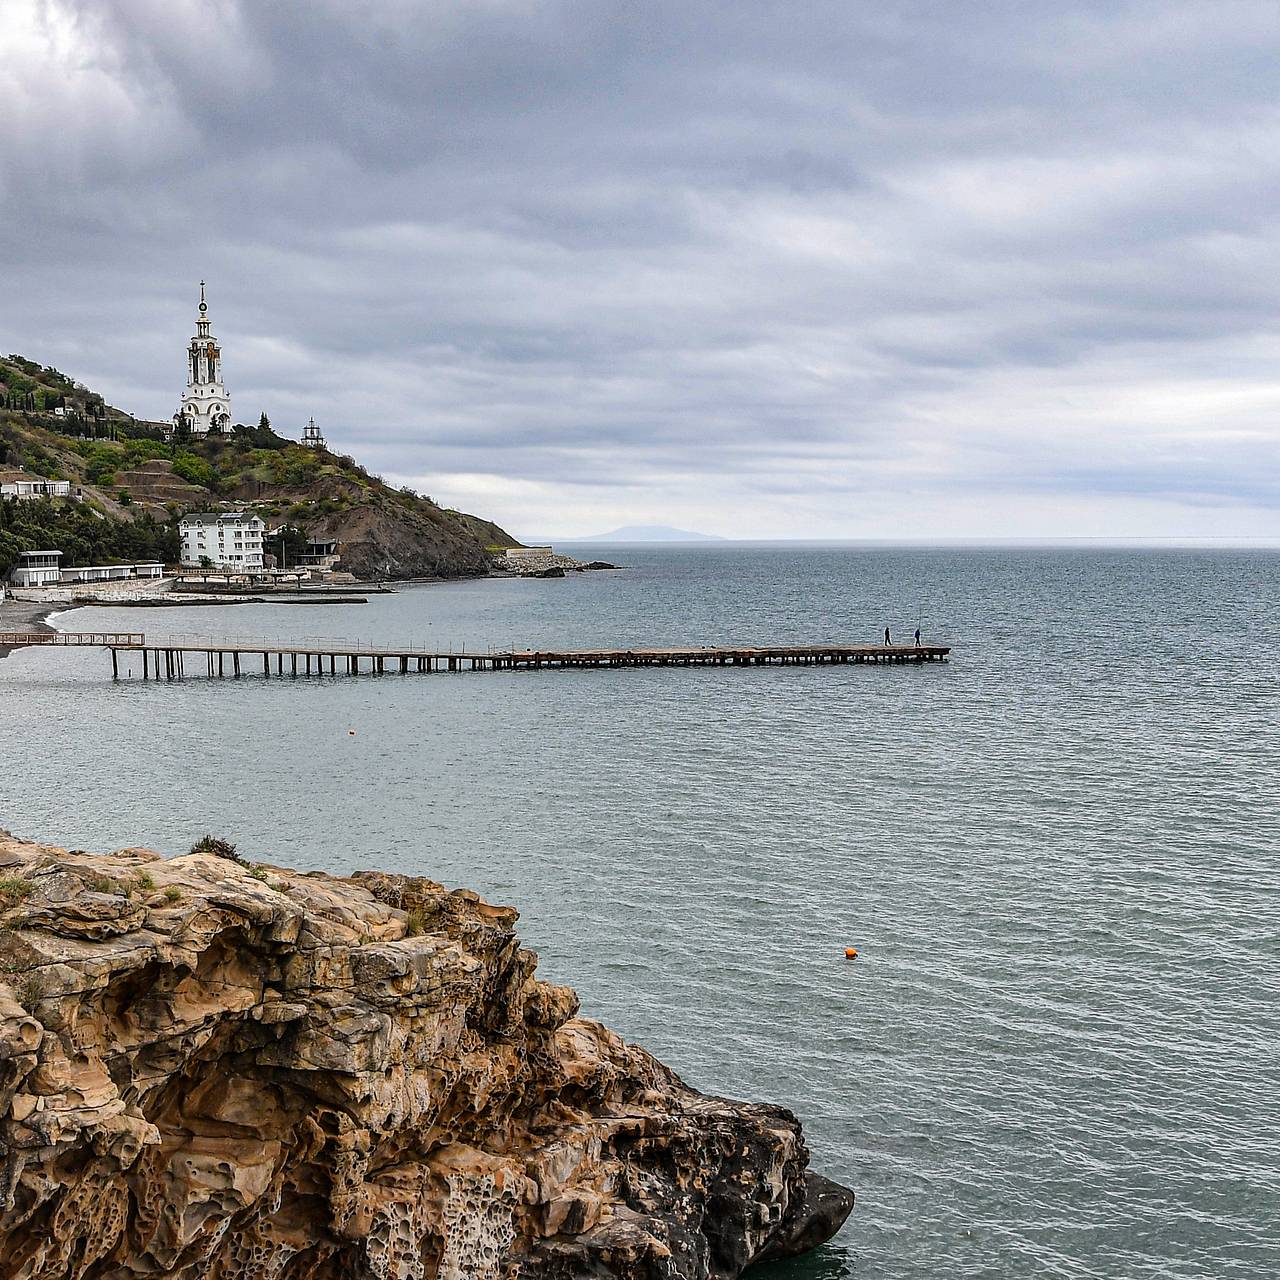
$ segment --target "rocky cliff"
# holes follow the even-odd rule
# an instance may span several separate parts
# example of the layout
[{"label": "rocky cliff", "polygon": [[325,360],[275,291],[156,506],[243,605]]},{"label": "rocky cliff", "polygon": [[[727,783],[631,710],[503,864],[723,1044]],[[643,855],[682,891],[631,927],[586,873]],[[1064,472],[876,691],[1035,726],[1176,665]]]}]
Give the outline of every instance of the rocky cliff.
[{"label": "rocky cliff", "polygon": [[392,503],[381,506],[363,505],[305,521],[308,536],[337,541],[341,556],[340,567],[361,579],[432,577],[484,576],[489,570],[492,558],[463,525],[447,512],[420,502],[413,510]]},{"label": "rocky cliff", "polygon": [[244,864],[205,852],[168,860],[138,848],[98,857],[0,836],[0,1272],[9,1280],[181,1277],[185,1280],[560,1280],[717,1280],[826,1240],[850,1212],[852,1194],[810,1173],[799,1123],[783,1108],[700,1096],[647,1053],[578,1014],[574,992],[534,978],[535,957],[518,945],[515,911],[426,881],[370,872],[345,879]]}]

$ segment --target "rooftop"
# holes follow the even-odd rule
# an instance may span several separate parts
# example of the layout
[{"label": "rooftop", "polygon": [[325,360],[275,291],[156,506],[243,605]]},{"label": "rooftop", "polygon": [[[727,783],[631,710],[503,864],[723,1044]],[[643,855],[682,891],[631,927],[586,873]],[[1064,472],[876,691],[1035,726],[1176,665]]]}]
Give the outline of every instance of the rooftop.
[{"label": "rooftop", "polygon": [[230,511],[228,512],[193,512],[182,517],[180,523],[215,524],[222,521],[233,522],[256,520],[261,520],[255,513],[240,511]]}]

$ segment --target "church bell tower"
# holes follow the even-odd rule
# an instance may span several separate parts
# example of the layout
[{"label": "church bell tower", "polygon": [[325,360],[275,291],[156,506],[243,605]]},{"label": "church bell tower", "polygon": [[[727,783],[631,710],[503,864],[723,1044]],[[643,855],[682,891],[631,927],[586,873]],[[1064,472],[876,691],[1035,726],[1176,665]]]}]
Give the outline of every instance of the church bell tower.
[{"label": "church bell tower", "polygon": [[194,435],[220,434],[231,429],[230,398],[222,381],[221,354],[217,341],[212,335],[205,293],[205,282],[201,281],[196,334],[191,338],[188,351],[187,384],[180,411],[175,415],[175,426],[184,423]]}]

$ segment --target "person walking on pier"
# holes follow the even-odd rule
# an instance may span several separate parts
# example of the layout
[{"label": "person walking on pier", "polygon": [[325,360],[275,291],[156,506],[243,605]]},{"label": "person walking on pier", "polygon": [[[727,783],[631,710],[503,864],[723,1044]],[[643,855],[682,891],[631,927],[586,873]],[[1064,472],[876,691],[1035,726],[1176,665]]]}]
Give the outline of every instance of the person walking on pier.
[{"label": "person walking on pier", "polygon": [[919,648],[921,643],[921,634],[920,629],[918,626],[914,633],[914,637],[915,647]]},{"label": "person walking on pier", "polygon": [[886,627],[884,633],[884,644],[887,648],[891,646],[891,636],[889,627]]}]

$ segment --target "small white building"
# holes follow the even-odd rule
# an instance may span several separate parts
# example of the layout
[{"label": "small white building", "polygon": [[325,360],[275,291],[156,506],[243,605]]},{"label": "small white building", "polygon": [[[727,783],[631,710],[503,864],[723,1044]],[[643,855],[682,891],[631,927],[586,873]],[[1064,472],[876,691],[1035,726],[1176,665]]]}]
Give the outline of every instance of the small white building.
[{"label": "small white building", "polygon": [[22,552],[10,575],[11,584],[17,587],[41,587],[141,579],[158,579],[164,577],[164,566],[161,562],[61,567],[63,553],[57,550]]},{"label": "small white building", "polygon": [[45,551],[27,551],[19,553],[17,564],[11,569],[10,580],[15,587],[33,587],[56,586],[61,582],[60,562],[63,553],[59,550],[47,550]]},{"label": "small white building", "polygon": [[182,546],[182,565],[189,567],[207,566],[240,570],[263,569],[263,537],[266,522],[254,514],[242,512],[204,512],[185,515],[179,523]]},{"label": "small white building", "polygon": [[0,498],[33,499],[43,497],[72,497],[70,481],[49,479],[20,470],[0,471]]},{"label": "small white building", "polygon": [[61,571],[61,580],[62,584],[139,579],[158,579],[164,576],[164,565],[159,562],[145,562],[133,564],[114,564],[110,565],[65,567]]}]

